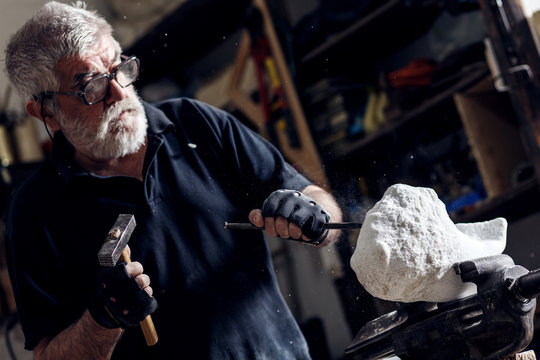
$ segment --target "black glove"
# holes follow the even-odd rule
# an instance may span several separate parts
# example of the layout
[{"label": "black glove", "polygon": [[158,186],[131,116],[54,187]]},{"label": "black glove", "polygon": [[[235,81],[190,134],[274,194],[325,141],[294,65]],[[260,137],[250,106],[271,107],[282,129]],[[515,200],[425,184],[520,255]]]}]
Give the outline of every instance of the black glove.
[{"label": "black glove", "polygon": [[116,266],[103,268],[98,277],[99,285],[98,291],[96,295],[89,305],[88,310],[96,322],[103,326],[111,329],[120,327],[125,328],[137,325],[149,315],[157,309],[158,305],[154,297],[149,296],[147,292],[137,283],[136,279],[129,276],[126,270],[126,263],[118,263]]},{"label": "black glove", "polygon": [[311,240],[309,243],[316,244],[320,244],[326,237],[328,233],[328,229],[324,229],[323,225],[329,222],[330,216],[321,206],[308,196],[297,191],[280,189],[272,193],[264,202],[262,208],[262,216],[275,218],[280,216],[297,225],[302,229],[303,234]]}]

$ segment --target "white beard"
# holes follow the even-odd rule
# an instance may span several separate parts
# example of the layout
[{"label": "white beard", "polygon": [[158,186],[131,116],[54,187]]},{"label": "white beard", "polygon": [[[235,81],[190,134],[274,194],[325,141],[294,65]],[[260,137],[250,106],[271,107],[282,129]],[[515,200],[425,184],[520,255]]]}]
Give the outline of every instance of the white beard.
[{"label": "white beard", "polygon": [[[96,160],[108,160],[125,156],[137,152],[144,145],[145,141],[147,126],[147,121],[143,107],[138,97],[134,96],[125,99],[112,105],[106,109],[102,116],[97,129],[88,127],[88,121],[82,117],[72,118],[68,119],[62,111],[58,111],[58,120],[62,128],[62,131],[70,143],[79,151]],[[127,111],[120,120],[119,117],[125,110]]]}]

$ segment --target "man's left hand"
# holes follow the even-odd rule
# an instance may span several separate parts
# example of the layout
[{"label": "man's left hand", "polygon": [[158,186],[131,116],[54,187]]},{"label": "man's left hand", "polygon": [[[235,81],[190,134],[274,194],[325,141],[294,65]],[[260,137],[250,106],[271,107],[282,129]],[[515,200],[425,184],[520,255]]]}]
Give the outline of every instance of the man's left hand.
[{"label": "man's left hand", "polygon": [[322,226],[330,221],[330,215],[317,202],[307,195],[295,190],[277,190],[268,197],[263,204],[262,208],[251,211],[249,215],[249,219],[255,226],[264,228],[268,235],[297,240],[302,240],[311,244],[319,245],[325,240],[329,231]]}]

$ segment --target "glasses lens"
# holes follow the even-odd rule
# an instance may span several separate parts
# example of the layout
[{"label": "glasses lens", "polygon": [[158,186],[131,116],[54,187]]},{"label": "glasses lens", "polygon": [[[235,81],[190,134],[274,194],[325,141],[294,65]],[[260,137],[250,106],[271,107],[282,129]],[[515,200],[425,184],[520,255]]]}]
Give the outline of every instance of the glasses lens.
[{"label": "glasses lens", "polygon": [[120,86],[125,87],[129,86],[137,80],[139,72],[139,65],[137,59],[133,58],[127,60],[120,64],[116,72],[116,80]]},{"label": "glasses lens", "polygon": [[109,81],[108,77],[104,75],[105,76],[99,76],[93,79],[89,80],[86,84],[84,88],[84,96],[87,103],[92,104],[101,101],[107,94]]}]

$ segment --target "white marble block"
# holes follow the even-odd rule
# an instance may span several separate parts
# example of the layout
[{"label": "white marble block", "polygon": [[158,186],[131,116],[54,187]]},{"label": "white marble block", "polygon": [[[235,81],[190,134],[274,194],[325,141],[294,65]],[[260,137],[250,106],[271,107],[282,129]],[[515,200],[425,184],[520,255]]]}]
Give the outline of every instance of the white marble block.
[{"label": "white marble block", "polygon": [[444,302],[464,297],[474,293],[477,287],[473,284],[464,284],[451,267],[454,263],[502,253],[506,245],[507,221],[503,218],[497,218],[486,222],[454,224],[450,218],[443,203],[433,189],[397,184],[388,188],[380,201],[375,204],[368,212],[358,238],[356,247],[350,263],[360,282],[371,295],[386,300],[402,302],[426,301],[431,302]]}]

